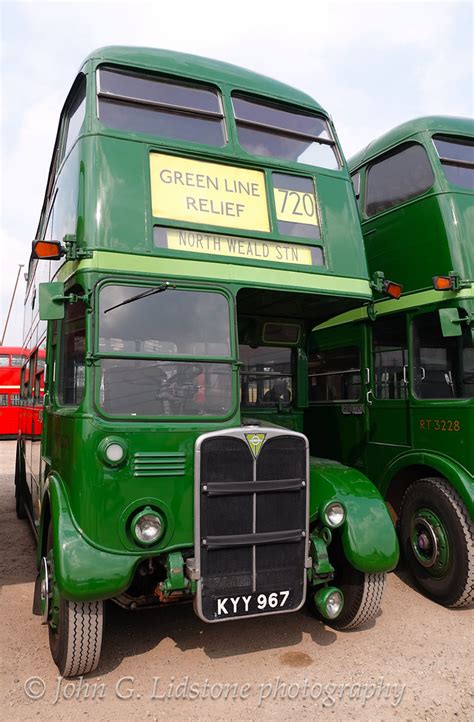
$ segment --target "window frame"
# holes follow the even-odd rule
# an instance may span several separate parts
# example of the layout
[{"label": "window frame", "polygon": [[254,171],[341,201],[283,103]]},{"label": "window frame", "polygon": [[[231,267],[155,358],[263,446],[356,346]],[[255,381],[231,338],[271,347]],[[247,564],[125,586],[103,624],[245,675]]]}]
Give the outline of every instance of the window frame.
[{"label": "window frame", "polygon": [[[86,362],[88,338],[87,319],[87,304],[83,299],[79,299],[72,303],[66,302],[65,316],[59,323],[57,327],[56,347],[56,357],[54,367],[54,379],[55,401],[58,407],[68,410],[75,410],[81,407],[86,396],[87,384]],[[84,384],[82,388],[82,393],[79,401],[67,403],[61,399],[65,390],[64,383],[65,375],[64,377],[65,367],[64,360],[66,336],[65,335],[65,327],[67,320],[67,313],[68,309],[73,308],[78,303],[82,303],[84,310]],[[68,289],[68,293],[76,294],[82,297],[84,290],[80,285],[75,285]],[[79,319],[72,319],[76,321]]]},{"label": "window frame", "polygon": [[[320,167],[331,172],[340,172],[344,167],[343,159],[329,121],[322,113],[299,106],[294,105],[286,101],[280,101],[260,95],[254,95],[238,89],[233,89],[229,97],[233,115],[233,120],[236,131],[236,140],[240,148],[253,158],[264,158],[298,166]],[[264,156],[253,153],[244,147],[240,141],[238,129],[239,125],[247,128],[265,131],[277,136],[315,142],[319,144],[331,147],[335,157],[337,168],[328,168],[298,161],[289,161],[276,156]],[[329,138],[324,138],[302,131],[298,131],[258,121],[241,118],[237,115],[234,103],[234,98],[262,106],[300,115],[317,118],[325,124]]]},{"label": "window frame", "polygon": [[[100,294],[103,288],[109,285],[115,286],[142,287],[144,291],[154,288],[161,283],[159,279],[148,280],[137,278],[121,278],[105,278],[98,282],[95,289],[95,321],[93,354],[99,359],[104,358],[112,358],[144,360],[157,360],[168,361],[172,358],[176,361],[216,362],[229,363],[234,362],[236,357],[235,334],[232,310],[233,306],[233,300],[231,295],[225,288],[206,285],[195,285],[179,281],[174,285],[176,290],[196,292],[215,293],[224,297],[227,302],[229,327],[229,356],[200,356],[192,354],[133,353],[100,351],[100,320],[98,315],[100,307]],[[164,293],[173,293],[172,288]],[[164,278],[161,282],[166,281]]]},{"label": "window frame", "polygon": [[[430,404],[443,405],[457,403],[461,404],[472,403],[473,397],[456,395],[440,397],[428,396],[419,396],[416,387],[415,371],[417,359],[421,361],[419,351],[420,347],[419,342],[417,337],[418,333],[416,326],[418,320],[423,317],[430,316],[438,316],[439,310],[447,306],[438,306],[432,310],[422,309],[410,316],[408,334],[409,332],[410,356],[409,362],[411,398],[418,404]],[[458,339],[461,337],[443,337],[441,333],[442,338],[446,339],[446,344],[452,339]],[[459,370],[459,357],[458,358],[457,372]],[[458,349],[456,354],[460,355]]]},{"label": "window frame", "polygon": [[[400,402],[404,403],[408,402],[411,388],[410,379],[411,367],[410,334],[408,326],[408,318],[407,313],[399,313],[379,316],[374,322],[369,325],[370,330],[369,341],[369,360],[371,372],[371,388],[374,400],[378,403],[383,403]],[[405,345],[395,349],[402,351],[402,359],[406,362],[401,366],[402,380],[402,388],[406,389],[403,396],[385,398],[377,394],[377,383],[375,357],[376,352],[374,343],[375,337],[375,332],[377,321],[386,324],[394,319],[400,319],[404,329],[405,337]],[[391,334],[394,334],[392,329]]]},{"label": "window frame", "polygon": [[441,155],[436,144],[437,140],[459,145],[469,146],[474,148],[474,140],[466,136],[453,135],[436,132],[431,136],[431,140],[437,160],[441,168],[443,180],[450,185],[468,192],[472,192],[473,188],[452,182],[447,176],[444,170],[445,165],[452,167],[462,168],[474,171],[474,161],[462,160],[447,157]]},{"label": "window frame", "polygon": [[[112,420],[116,422],[148,422],[155,421],[159,423],[176,421],[181,422],[189,421],[207,423],[215,421],[223,422],[231,418],[235,415],[239,403],[238,398],[240,391],[237,381],[238,360],[237,355],[238,346],[236,338],[236,324],[234,308],[234,300],[231,293],[224,287],[205,284],[195,284],[184,281],[178,281],[176,285],[178,290],[200,291],[217,293],[225,297],[228,305],[228,310],[230,342],[230,351],[229,356],[207,356],[203,357],[195,355],[144,353],[137,353],[133,354],[116,352],[107,352],[99,351],[99,339],[100,327],[98,315],[100,290],[107,285],[141,286],[145,289],[156,287],[157,279],[146,279],[134,277],[108,277],[100,280],[96,285],[94,291],[94,331],[92,336],[94,357],[99,362],[94,372],[93,389],[93,405],[97,414],[103,418]],[[230,369],[231,392],[229,410],[225,415],[149,415],[111,414],[105,411],[100,400],[101,360],[114,358],[121,360],[148,361],[163,361],[167,363],[189,363],[226,364]],[[164,293],[173,293],[172,289]]]},{"label": "window frame", "polygon": [[[109,131],[128,134],[139,133],[144,136],[152,137],[157,141],[190,144],[200,147],[205,147],[223,150],[229,146],[229,132],[222,90],[218,85],[197,80],[190,78],[185,80],[165,73],[161,74],[137,67],[128,67],[106,63],[100,63],[95,70],[96,118],[101,127]],[[132,106],[150,108],[189,117],[220,120],[222,125],[222,145],[213,145],[200,141],[183,139],[178,137],[172,138],[142,131],[115,128],[104,123],[100,116],[100,98]],[[177,86],[186,87],[196,90],[206,90],[215,93],[219,106],[220,112],[205,110],[163,102],[112,93],[102,90],[100,75],[100,70],[107,70],[130,77],[142,78],[148,80],[156,80],[162,83]]]}]

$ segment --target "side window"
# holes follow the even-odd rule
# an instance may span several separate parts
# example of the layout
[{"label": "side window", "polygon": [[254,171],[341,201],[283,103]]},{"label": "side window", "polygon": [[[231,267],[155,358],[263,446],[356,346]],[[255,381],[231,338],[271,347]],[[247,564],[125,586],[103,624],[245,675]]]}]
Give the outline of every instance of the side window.
[{"label": "side window", "polygon": [[86,82],[84,77],[82,77],[68,107],[65,118],[65,131],[64,150],[63,157],[66,156],[72,147],[79,133],[85,117],[86,93]]},{"label": "side window", "polygon": [[406,323],[404,316],[395,316],[393,317],[386,317],[374,323],[372,329],[374,384],[374,394],[379,399],[407,399],[407,365],[408,361]]},{"label": "side window", "polygon": [[[64,320],[61,325],[60,340],[59,374],[58,383],[58,400],[60,404],[77,406],[81,403],[84,395],[85,367],[85,325],[86,305],[82,300],[74,303],[67,303]],[[81,293],[83,289],[71,289],[76,293]]]},{"label": "side window", "polygon": [[439,399],[454,398],[471,398],[474,393],[474,351],[470,331],[467,327],[463,327],[462,336],[452,337],[443,337],[438,312],[419,315],[413,320],[413,347],[414,351],[413,366],[414,394],[419,398]]},{"label": "side window", "polygon": [[326,401],[336,401],[359,400],[361,389],[360,357],[358,347],[347,347],[324,351],[320,351],[311,355],[309,361],[309,399],[310,403]]},{"label": "side window", "polygon": [[366,215],[371,216],[424,193],[431,187],[434,181],[434,175],[426,151],[420,144],[412,143],[403,146],[384,158],[371,164],[368,169],[365,205]]}]

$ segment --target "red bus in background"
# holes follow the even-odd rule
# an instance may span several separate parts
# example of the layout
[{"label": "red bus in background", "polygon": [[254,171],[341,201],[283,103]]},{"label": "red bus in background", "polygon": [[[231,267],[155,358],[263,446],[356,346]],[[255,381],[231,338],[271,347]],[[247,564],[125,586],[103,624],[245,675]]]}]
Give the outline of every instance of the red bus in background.
[{"label": "red bus in background", "polygon": [[17,438],[20,427],[20,380],[21,370],[26,358],[21,347],[0,347],[0,439]]},{"label": "red bus in background", "polygon": [[35,366],[33,370],[27,360],[32,358],[29,352],[21,347],[5,347],[0,347],[0,440],[11,439],[16,439],[19,434],[30,439],[35,439],[41,437],[42,427],[42,411],[43,407],[45,351],[39,348],[35,355]]}]

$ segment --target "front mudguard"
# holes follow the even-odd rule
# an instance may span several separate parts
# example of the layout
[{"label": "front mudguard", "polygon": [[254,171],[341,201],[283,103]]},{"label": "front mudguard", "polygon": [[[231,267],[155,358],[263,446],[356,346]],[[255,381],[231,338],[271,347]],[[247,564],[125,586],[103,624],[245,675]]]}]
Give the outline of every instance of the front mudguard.
[{"label": "front mudguard", "polygon": [[45,553],[49,520],[50,518],[53,526],[53,544],[55,579],[62,597],[71,601],[90,601],[111,598],[123,592],[130,586],[136,566],[140,559],[135,555],[107,552],[96,548],[84,538],[75,524],[69,506],[67,496],[60,479],[55,475],[51,475],[48,481],[40,528],[38,559]]},{"label": "front mudguard", "polygon": [[317,523],[322,505],[332,500],[338,500],[344,504],[347,514],[346,519],[341,528],[341,536],[344,553],[350,564],[360,571],[372,573],[390,571],[397,565],[399,557],[399,547],[394,527],[384,501],[377,489],[361,472],[332,461],[311,457],[310,462],[310,524]]}]

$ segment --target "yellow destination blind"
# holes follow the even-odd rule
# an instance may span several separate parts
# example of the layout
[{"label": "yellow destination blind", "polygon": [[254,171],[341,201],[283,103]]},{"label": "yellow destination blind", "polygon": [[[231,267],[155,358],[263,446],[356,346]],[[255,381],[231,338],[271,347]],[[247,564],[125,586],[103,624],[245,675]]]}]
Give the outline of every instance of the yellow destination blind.
[{"label": "yellow destination blind", "polygon": [[266,231],[270,230],[264,173],[215,163],[210,163],[157,153],[150,153],[152,212],[154,217],[167,218],[209,225],[226,226],[239,229]]},{"label": "yellow destination blind", "polygon": [[283,221],[308,225],[319,226],[317,211],[315,194],[292,189],[286,189],[274,187],[274,195],[277,219]]},{"label": "yellow destination blind", "polygon": [[223,235],[169,228],[155,227],[155,245],[178,251],[252,260],[303,265],[313,265],[313,258],[312,249],[306,246],[290,243],[234,237]]}]

